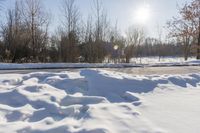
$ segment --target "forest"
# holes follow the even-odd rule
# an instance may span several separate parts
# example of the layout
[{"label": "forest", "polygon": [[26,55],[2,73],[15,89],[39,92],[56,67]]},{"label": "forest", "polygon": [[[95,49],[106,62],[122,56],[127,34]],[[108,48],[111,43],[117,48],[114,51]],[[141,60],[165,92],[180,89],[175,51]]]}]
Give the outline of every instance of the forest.
[{"label": "forest", "polygon": [[[179,15],[173,17],[167,21],[165,27],[168,31],[168,34],[164,37],[168,39],[163,40],[162,30],[158,30],[158,38],[149,37],[143,28],[132,25],[130,25],[123,36],[118,27],[117,20],[115,25],[112,25],[109,21],[109,17],[104,9],[103,1],[99,0],[94,0],[92,5],[93,13],[88,15],[88,17],[86,21],[82,19],[80,10],[76,3],[76,0],[60,0],[62,6],[61,10],[62,14],[60,17],[61,25],[59,25],[53,33],[49,30],[51,26],[52,13],[44,9],[47,5],[43,5],[42,0],[15,0],[15,7],[9,9],[5,12],[0,11],[0,15],[7,13],[6,14],[6,20],[0,20],[0,62],[13,63],[36,63],[40,62],[44,63],[53,62],[66,62],[75,63],[79,62],[94,63],[101,63],[105,62],[112,63],[130,63],[131,58],[135,58],[157,56],[161,58],[166,56],[183,57],[186,61],[190,56],[194,56],[198,59],[200,59],[200,0],[194,0],[177,8]],[[0,9],[2,9],[4,0],[0,0]]]}]

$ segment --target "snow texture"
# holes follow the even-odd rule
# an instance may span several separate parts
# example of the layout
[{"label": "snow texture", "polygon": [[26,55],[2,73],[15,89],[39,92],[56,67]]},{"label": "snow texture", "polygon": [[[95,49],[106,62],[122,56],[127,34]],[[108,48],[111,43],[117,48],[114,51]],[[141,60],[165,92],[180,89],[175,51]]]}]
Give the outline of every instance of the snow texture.
[{"label": "snow texture", "polygon": [[84,69],[79,71],[73,72],[65,71],[58,73],[42,72],[38,72],[26,74],[1,74],[0,79],[0,133],[196,133],[200,131],[199,125],[200,121],[199,113],[200,111],[200,73],[184,75],[169,75],[135,76],[122,73],[102,70],[90,69]]}]

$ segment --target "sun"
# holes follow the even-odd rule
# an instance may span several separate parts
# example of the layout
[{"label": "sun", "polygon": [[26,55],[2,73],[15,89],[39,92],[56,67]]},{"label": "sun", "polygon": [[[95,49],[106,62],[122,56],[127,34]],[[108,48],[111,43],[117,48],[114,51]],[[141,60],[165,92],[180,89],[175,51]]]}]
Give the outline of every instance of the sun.
[{"label": "sun", "polygon": [[147,5],[140,7],[135,11],[134,18],[135,21],[136,19],[136,22],[140,24],[144,24],[148,22],[148,20],[150,20],[151,15],[151,11],[149,6]]}]

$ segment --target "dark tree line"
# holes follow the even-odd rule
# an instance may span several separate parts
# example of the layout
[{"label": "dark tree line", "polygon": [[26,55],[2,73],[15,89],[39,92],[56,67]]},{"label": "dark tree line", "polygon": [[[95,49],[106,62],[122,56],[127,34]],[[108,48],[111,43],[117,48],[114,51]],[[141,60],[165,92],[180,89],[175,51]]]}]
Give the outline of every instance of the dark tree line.
[{"label": "dark tree line", "polygon": [[[145,57],[154,56],[162,58],[163,57],[169,57],[171,56],[176,57],[180,57],[184,56],[184,45],[182,45],[178,43],[173,42],[163,43],[161,44],[159,40],[154,38],[148,38],[144,41],[146,42],[142,45],[140,45],[136,46],[135,51],[135,55],[133,56],[138,57]],[[194,53],[190,52],[189,52],[188,56],[195,56]]]},{"label": "dark tree line", "polygon": [[143,29],[131,26],[127,29],[125,38],[123,37],[118,29],[117,22],[115,26],[110,25],[109,19],[105,11],[101,0],[93,0],[92,15],[88,15],[87,21],[85,23],[81,18],[81,14],[75,0],[59,0],[63,3],[61,8],[62,16],[60,16],[61,24],[54,33],[50,35],[49,28],[51,25],[51,17],[50,13],[46,11],[44,6],[41,0],[16,0],[14,8],[10,9],[6,12],[6,21],[1,23],[0,36],[0,61],[5,62],[14,62],[18,63],[31,62],[69,62],[73,63],[80,62],[96,63],[107,62],[124,62],[129,63],[132,57],[136,57],[157,56],[161,57],[168,56],[184,56],[186,60],[187,57],[196,55],[199,59],[199,22],[199,5],[198,0],[194,0],[194,2],[186,5],[180,9],[180,18],[174,18],[168,24],[170,31],[170,37],[175,38],[174,41],[163,43],[160,38],[148,38],[143,30]]},{"label": "dark tree line", "polygon": [[13,62],[39,62],[37,61],[45,62],[45,57],[47,56],[48,40],[48,30],[49,22],[47,13],[44,12],[39,0],[19,0],[21,1],[16,1],[14,9],[9,9],[7,12],[7,18],[6,23],[2,24],[1,27],[1,32],[2,50],[1,57],[4,61]]}]

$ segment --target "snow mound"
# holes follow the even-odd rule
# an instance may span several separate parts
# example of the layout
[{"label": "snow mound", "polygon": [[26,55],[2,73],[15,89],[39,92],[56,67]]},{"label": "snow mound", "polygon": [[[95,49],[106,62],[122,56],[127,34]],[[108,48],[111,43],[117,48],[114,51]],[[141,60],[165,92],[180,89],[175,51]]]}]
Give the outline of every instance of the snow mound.
[{"label": "snow mound", "polygon": [[[173,75],[151,76],[134,76],[122,73],[91,69],[85,69],[75,72],[64,72],[56,73],[44,72],[39,72],[27,74],[2,74],[0,78],[0,133],[58,133],[133,133],[145,133],[143,132],[154,133],[179,132],[185,133],[200,130],[196,123],[200,122],[199,116],[200,106],[200,73],[187,75]],[[183,117],[190,121],[179,125],[172,121],[180,122],[180,117],[170,115],[174,112],[167,112],[171,109],[176,113],[181,111],[191,115],[192,118]],[[180,125],[185,126],[191,121],[190,127],[186,128],[183,130]],[[164,118],[163,113],[169,117]],[[182,108],[184,104],[187,109]],[[174,100],[176,102],[170,102],[170,100]],[[174,123],[177,127],[172,127]],[[173,118],[179,119],[175,121]],[[167,105],[165,108],[163,104]],[[157,112],[158,116],[154,113]],[[181,116],[185,115],[180,113]],[[163,116],[161,121],[161,116]]]}]

